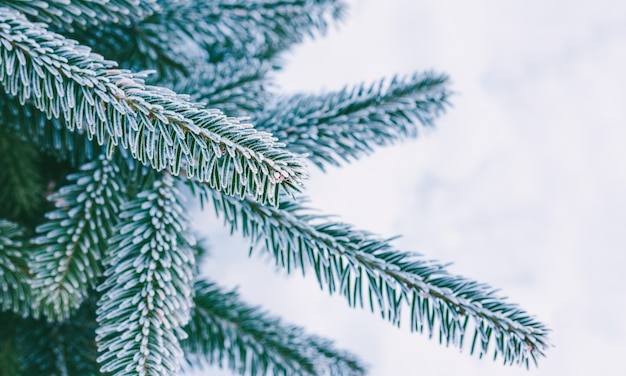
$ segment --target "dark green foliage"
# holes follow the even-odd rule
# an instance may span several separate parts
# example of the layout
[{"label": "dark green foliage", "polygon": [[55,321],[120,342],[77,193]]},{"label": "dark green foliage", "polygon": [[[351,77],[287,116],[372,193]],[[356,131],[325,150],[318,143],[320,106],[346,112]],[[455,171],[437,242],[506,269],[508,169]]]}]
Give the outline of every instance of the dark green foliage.
[{"label": "dark green foliage", "polygon": [[409,310],[409,329],[439,338],[439,342],[502,358],[505,363],[527,364],[545,353],[548,329],[524,311],[496,295],[491,287],[447,273],[444,265],[395,249],[390,241],[307,210],[298,194],[307,175],[305,157],[321,168],[354,160],[380,147],[416,136],[446,110],[450,93],[446,76],[430,72],[378,81],[320,95],[276,95],[270,79],[281,65],[281,53],[308,37],[319,35],[345,14],[345,4],[339,0],[0,0],[0,376],[61,375],[174,375],[186,359],[193,366],[210,363],[243,375],[361,375],[367,370],[355,356],[335,348],[332,343],[286,323],[200,277],[197,259],[206,254],[206,246],[194,242],[186,212],[195,202],[186,205],[177,187],[187,184],[189,195],[205,205],[209,200],[228,228],[251,238],[252,250],[265,252],[290,273],[297,269],[316,276],[321,288],[344,296],[350,306],[366,306],[397,326],[404,310]]},{"label": "dark green foliage", "polygon": [[20,365],[22,364],[21,353],[20,349],[18,347],[18,328],[17,323],[19,319],[16,315],[10,312],[0,312],[0,319],[2,323],[2,329],[0,332],[0,376],[11,376],[20,374]]},{"label": "dark green foliage", "polygon": [[75,314],[70,321],[53,323],[28,317],[24,318],[8,312],[0,312],[0,321],[4,329],[0,332],[0,376],[35,375],[57,376],[68,375],[101,376],[96,360],[97,352],[94,340],[96,324],[94,317],[95,303],[94,299],[88,299]]},{"label": "dark green foliage", "polygon": [[41,209],[43,201],[42,179],[39,169],[39,160],[38,152],[34,145],[23,140],[4,129],[0,128],[0,174],[0,217],[16,221],[22,221],[38,213]]},{"label": "dark green foliage", "polygon": [[41,320],[26,319],[20,322],[19,341],[23,343],[23,349],[21,353],[23,357],[23,369],[21,374],[28,375],[70,375],[99,376],[97,357],[97,349],[94,342],[96,323],[94,317],[95,304],[94,299],[88,299],[69,321],[52,323]]}]

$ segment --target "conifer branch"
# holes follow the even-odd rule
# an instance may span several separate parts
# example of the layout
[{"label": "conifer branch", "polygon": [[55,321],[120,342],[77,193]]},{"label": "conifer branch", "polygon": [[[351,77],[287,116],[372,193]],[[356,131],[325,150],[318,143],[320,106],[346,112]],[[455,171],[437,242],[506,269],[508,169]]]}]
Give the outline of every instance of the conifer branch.
[{"label": "conifer branch", "polygon": [[[367,306],[395,325],[404,320],[414,330],[438,337],[439,342],[522,365],[545,355],[548,328],[486,286],[448,273],[444,265],[395,249],[391,242],[308,210],[304,205],[285,198],[298,191],[306,174],[302,152],[321,168],[354,160],[381,147],[418,134],[448,107],[447,77],[431,73],[392,78],[320,95],[294,95],[268,104],[270,71],[278,69],[280,53],[309,36],[323,34],[330,23],[340,19],[345,8],[343,0],[0,0],[0,376],[61,375],[176,375],[186,349],[190,363],[212,362],[243,374],[361,375],[365,370],[357,358],[336,349],[331,342],[308,334],[240,301],[236,293],[224,291],[211,282],[192,282],[203,247],[193,243],[174,175],[190,186],[202,203],[209,199],[231,231],[239,230],[252,241],[252,249],[263,251],[289,272],[314,273],[322,289],[345,296],[350,306]],[[50,204],[42,199],[61,180],[66,185],[49,197],[56,207],[43,217]],[[260,124],[257,130],[244,119],[227,117],[222,111],[239,116],[256,116]],[[158,75],[132,72],[155,68]],[[98,157],[115,154],[115,161]]]},{"label": "conifer branch", "polygon": [[193,285],[194,252],[190,245],[190,240],[185,237],[187,223],[180,201],[182,196],[174,187],[173,177],[165,175],[163,179],[155,182],[151,189],[140,192],[136,199],[123,205],[116,233],[110,240],[107,255],[105,280],[97,289],[103,294],[98,303],[97,318],[99,325],[96,338],[100,355],[98,362],[102,364],[101,372],[113,375],[150,375],[173,374],[179,371],[183,355],[179,340],[186,336],[182,328],[188,322],[192,305]]},{"label": "conifer branch", "polygon": [[411,330],[437,335],[440,342],[462,348],[467,347],[466,335],[473,331],[469,353],[485,354],[490,352],[496,357],[503,357],[505,363],[529,364],[530,360],[536,361],[548,346],[546,327],[515,305],[498,296],[491,287],[447,273],[444,265],[424,259],[418,255],[396,251],[388,240],[381,240],[367,232],[357,230],[348,225],[328,220],[326,216],[312,214],[304,207],[292,201],[283,201],[279,208],[266,207],[248,199],[239,200],[208,189],[204,191],[212,201],[217,215],[222,217],[231,231],[240,230],[244,236],[251,238],[254,249],[260,249],[274,257],[277,265],[286,268],[288,272],[299,269],[304,273],[313,270],[322,289],[326,287],[331,294],[338,292],[346,298],[350,306],[363,306],[366,301],[372,311],[379,311],[382,317],[396,325],[400,324],[401,308],[410,309]]},{"label": "conifer branch", "polygon": [[57,207],[45,216],[49,220],[37,228],[39,236],[32,241],[37,247],[29,263],[33,277],[31,282],[36,306],[49,320],[65,320],[87,297],[90,290],[95,288],[102,273],[101,266],[106,240],[112,236],[119,209],[124,200],[124,184],[119,180],[120,169],[105,157],[101,157],[80,167],[80,171],[67,177],[70,183],[48,198]]},{"label": "conifer branch", "polygon": [[363,84],[322,95],[307,95],[299,94],[281,98],[256,117],[255,123],[259,129],[263,129],[273,134],[288,145],[289,150],[299,153],[309,153],[309,159],[321,168],[326,164],[339,166],[343,160],[347,162],[373,152],[375,146],[386,146],[405,138],[416,137],[418,133],[418,125],[431,126],[434,120],[446,109],[450,93],[447,88],[447,76],[430,73],[412,75],[407,77],[393,77],[390,81],[380,80],[367,86]]},{"label": "conifer branch", "polygon": [[159,10],[156,0],[63,0],[41,1],[7,0],[2,0],[2,4],[16,10],[37,21],[53,25],[70,31],[75,27],[95,26],[104,23],[115,23],[128,24],[139,21]]},{"label": "conifer branch", "polygon": [[110,59],[122,62],[126,68],[134,70],[155,69],[161,77],[178,79],[190,73],[190,67],[207,61],[222,62],[227,60],[256,58],[271,59],[278,53],[303,40],[305,36],[313,36],[326,30],[330,21],[341,19],[346,11],[342,1],[333,0],[183,0],[162,3],[163,9],[140,22],[128,26],[108,25],[90,30],[81,30],[70,35]]},{"label": "conifer branch", "polygon": [[29,278],[23,241],[23,232],[18,225],[0,218],[0,311],[12,311],[18,314],[25,316],[31,313],[30,308],[30,289],[28,284]]},{"label": "conifer branch", "polygon": [[240,58],[253,56],[267,58],[297,43],[302,42],[305,36],[313,36],[317,33],[325,33],[330,20],[339,20],[345,15],[345,4],[337,0],[205,0],[195,1],[172,2],[165,7],[163,12],[148,20],[160,25],[168,25],[177,29],[168,31],[174,34],[183,33],[206,51],[209,51],[209,60],[220,61],[228,57]]},{"label": "conifer branch", "polygon": [[95,137],[99,145],[106,144],[110,153],[118,143],[135,158],[157,170],[169,169],[173,174],[178,174],[181,167],[186,167],[186,175],[208,183],[212,188],[225,190],[231,194],[249,194],[265,202],[276,204],[277,194],[281,187],[288,192],[297,190],[305,174],[304,167],[299,158],[283,149],[269,134],[255,131],[250,124],[241,124],[237,119],[227,118],[218,111],[206,109],[162,88],[146,86],[139,75],[116,69],[114,63],[105,60],[73,42],[46,30],[42,25],[30,23],[20,13],[0,7],[0,55],[2,59],[0,82],[7,93],[18,98],[21,104],[31,98],[37,108],[50,117],[63,117],[69,129],[82,128],[89,138]]},{"label": "conifer branch", "polygon": [[192,365],[204,360],[211,364],[230,369],[234,373],[253,376],[270,374],[279,375],[362,375],[365,371],[359,361],[351,354],[336,350],[331,342],[318,337],[305,334],[302,328],[285,324],[256,307],[251,307],[242,302],[235,292],[225,292],[213,283],[199,280],[196,284],[195,307],[192,311],[192,317],[185,330],[189,336],[182,344]]}]

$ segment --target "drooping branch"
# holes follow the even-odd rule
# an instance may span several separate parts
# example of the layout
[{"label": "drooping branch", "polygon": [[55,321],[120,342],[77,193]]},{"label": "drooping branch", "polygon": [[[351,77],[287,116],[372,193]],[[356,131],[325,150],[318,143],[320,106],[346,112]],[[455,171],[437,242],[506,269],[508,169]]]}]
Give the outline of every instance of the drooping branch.
[{"label": "drooping branch", "polygon": [[162,180],[155,181],[152,188],[140,192],[135,199],[122,206],[119,223],[115,235],[110,239],[107,254],[105,275],[106,279],[97,289],[102,293],[96,313],[99,325],[96,338],[100,355],[98,361],[102,366],[101,371],[115,376],[128,375],[174,374],[180,370],[183,353],[179,342],[186,336],[182,328],[188,322],[192,306],[193,286],[194,252],[191,246],[191,240],[186,237],[187,220],[181,205],[181,195],[174,186],[173,178],[166,174]]},{"label": "drooping branch", "polygon": [[248,193],[264,202],[277,203],[277,193],[282,188],[288,192],[297,190],[305,173],[302,161],[296,156],[288,152],[267,133],[256,131],[252,126],[227,117],[217,110],[207,109],[163,88],[146,86],[138,75],[115,68],[115,64],[91,53],[88,49],[49,31],[40,25],[31,23],[20,14],[7,8],[0,8],[0,19],[3,23],[0,29],[0,54],[3,58],[0,73],[0,83],[7,93],[19,99],[20,104],[32,98],[33,105],[48,116],[58,118],[62,115],[68,129],[82,128],[86,134],[111,151],[118,145],[128,150],[134,158],[159,170],[167,169],[177,175],[182,167],[186,168],[186,175],[208,183],[212,188],[225,190],[231,194]]},{"label": "drooping branch", "polygon": [[[363,306],[366,302],[372,311],[378,311],[383,318],[399,326],[402,309],[410,309],[410,329],[438,336],[441,342],[461,348],[469,347],[471,353],[482,355],[488,352],[503,357],[505,363],[529,364],[543,354],[548,345],[547,340],[548,329],[522,309],[498,296],[493,288],[447,272],[445,266],[417,255],[396,250],[388,240],[380,239],[367,232],[358,230],[349,225],[329,220],[327,216],[313,214],[300,204],[288,200],[282,202],[279,208],[266,207],[248,199],[241,200],[207,189],[202,192],[211,200],[216,212],[233,231],[238,230],[252,240],[253,248],[272,255],[278,265],[290,271],[299,269],[304,273],[313,271],[321,287],[344,296],[351,306]],[[472,331],[473,335],[469,346],[466,337]]]}]

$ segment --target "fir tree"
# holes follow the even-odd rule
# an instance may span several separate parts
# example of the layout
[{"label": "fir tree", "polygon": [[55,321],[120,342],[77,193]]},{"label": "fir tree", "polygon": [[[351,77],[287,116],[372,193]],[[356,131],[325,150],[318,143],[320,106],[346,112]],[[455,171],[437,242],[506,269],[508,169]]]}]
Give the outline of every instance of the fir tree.
[{"label": "fir tree", "polygon": [[[545,354],[548,330],[525,311],[501,298],[488,286],[448,273],[444,265],[395,249],[390,241],[310,211],[300,190],[307,175],[305,159],[320,168],[351,162],[375,149],[416,135],[446,110],[450,94],[446,75],[428,72],[396,77],[320,95],[280,95],[271,89],[271,74],[281,67],[281,54],[307,37],[319,35],[346,14],[341,0],[48,0],[42,1],[0,0],[0,375],[174,375],[186,364],[196,367],[208,362],[241,374],[361,375],[367,372],[363,363],[352,354],[336,349],[331,341],[310,334],[242,301],[237,294],[199,276],[198,264],[205,251],[189,228],[185,205],[212,207],[228,228],[249,238],[254,251],[267,253],[288,271],[312,275],[331,294],[342,294],[350,306],[367,308],[394,323],[479,355],[489,355],[510,364],[530,364]],[[409,322],[400,323],[402,310],[409,310]]]}]

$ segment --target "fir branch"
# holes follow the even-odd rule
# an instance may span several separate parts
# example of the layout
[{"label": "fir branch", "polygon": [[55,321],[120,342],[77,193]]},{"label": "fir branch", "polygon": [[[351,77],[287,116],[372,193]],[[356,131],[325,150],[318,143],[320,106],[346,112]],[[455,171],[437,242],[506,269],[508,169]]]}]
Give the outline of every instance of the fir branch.
[{"label": "fir branch", "polygon": [[303,40],[305,36],[313,36],[319,33],[323,34],[331,20],[340,20],[346,11],[343,2],[336,0],[209,0],[183,0],[162,3],[163,10],[133,25],[125,26],[111,24],[70,34],[74,38],[110,59],[118,61],[126,68],[134,70],[155,69],[161,77],[178,79],[192,72],[190,68],[205,61],[222,62],[227,60],[256,58],[269,59],[290,46]]},{"label": "fir branch", "polygon": [[39,236],[32,241],[36,248],[29,263],[33,277],[31,283],[35,300],[34,304],[50,320],[65,320],[87,297],[90,289],[95,288],[102,273],[100,264],[107,239],[112,236],[120,206],[124,200],[124,184],[119,180],[120,169],[102,155],[98,160],[82,165],[79,172],[68,176],[70,183],[48,198],[55,204],[56,209],[46,214],[48,221],[38,227]]},{"label": "fir branch", "polygon": [[2,0],[0,4],[16,10],[37,21],[53,25],[70,31],[76,26],[82,27],[98,25],[104,23],[115,23],[128,24],[139,21],[159,10],[156,0],[59,0],[37,1],[11,0]]},{"label": "fir branch", "polygon": [[547,339],[548,329],[515,305],[496,295],[496,291],[486,285],[449,274],[444,265],[425,260],[418,255],[396,251],[388,241],[379,239],[367,232],[357,230],[346,224],[330,221],[324,216],[312,214],[304,207],[292,201],[283,201],[279,208],[266,207],[248,199],[239,200],[208,189],[202,192],[210,196],[218,216],[222,216],[226,225],[233,231],[238,230],[251,239],[254,247],[274,256],[276,263],[288,270],[314,271],[321,288],[326,287],[331,294],[338,292],[346,298],[350,306],[362,306],[366,300],[372,311],[380,311],[381,317],[399,326],[402,308],[410,308],[411,330],[428,333],[431,337],[437,333],[440,343],[466,348],[466,333],[474,331],[469,353],[485,354],[491,351],[495,357],[502,356],[505,363],[529,364],[531,358],[535,363],[548,346]]},{"label": "fir branch", "polygon": [[[349,354],[337,351],[330,342],[310,335],[239,301],[238,296],[205,281],[197,284],[196,308],[192,308],[194,257],[203,253],[186,235],[187,222],[171,174],[183,174],[202,200],[210,199],[231,231],[240,230],[288,271],[314,272],[322,288],[344,295],[351,306],[367,305],[398,326],[403,312],[410,320],[410,329],[438,336],[440,342],[503,358],[505,363],[528,363],[542,355],[547,345],[547,329],[524,311],[502,299],[490,287],[449,274],[443,265],[395,249],[388,241],[311,212],[290,200],[277,207],[279,197],[297,191],[305,175],[303,161],[292,152],[307,153],[319,167],[354,160],[378,147],[417,135],[419,123],[428,127],[447,105],[446,77],[428,73],[378,82],[318,96],[295,95],[265,108],[267,74],[279,53],[308,36],[323,33],[331,21],[339,19],[344,9],[341,0],[0,0],[0,187],[0,278],[0,375],[84,375],[173,374],[179,369],[183,346],[191,351],[193,358],[225,363],[236,372],[292,374],[362,374],[363,366]],[[39,213],[29,212],[41,202],[41,185],[30,167],[47,152],[78,164],[106,150],[110,154],[119,151],[121,164],[98,159],[70,177],[70,183],[50,198],[57,204],[34,242],[36,257],[25,254],[24,235],[7,200],[38,222]],[[263,129],[274,132],[291,146],[291,152],[269,134],[166,89],[145,84],[166,78],[174,82],[173,88],[240,116],[257,113]],[[161,77],[127,71],[62,35],[77,38],[130,69],[157,68]],[[106,242],[106,273],[97,293],[92,290],[100,273],[100,252]],[[68,166],[60,162],[49,168],[55,181]],[[69,319],[55,323],[35,318],[42,307],[49,319]],[[100,292],[97,340],[95,300]],[[118,211],[122,195],[130,199]]]},{"label": "fir branch", "polygon": [[345,4],[337,0],[215,0],[185,1],[173,2],[164,7],[164,11],[145,21],[157,24],[166,24],[176,28],[168,31],[172,34],[183,33],[208,53],[210,61],[221,61],[226,58],[259,57],[268,58],[294,44],[302,42],[305,36],[313,37],[318,33],[324,34],[330,20],[339,20],[345,15]]},{"label": "fir branch", "polygon": [[[0,126],[0,173],[0,216],[15,221],[31,217],[40,210],[43,199],[43,193],[41,188],[42,180],[39,170],[39,155],[36,148],[31,144],[23,141]],[[4,117],[0,114],[0,121]]]},{"label": "fir branch", "polygon": [[268,76],[272,66],[268,63],[257,59],[242,59],[240,60],[231,60],[214,64],[201,64],[187,77],[176,80],[171,86],[175,92],[189,94],[193,101],[206,103],[226,113],[238,116],[248,116],[262,108],[270,99],[270,94],[267,90],[268,84]]},{"label": "fir branch", "polygon": [[328,163],[339,167],[341,161],[349,162],[373,151],[374,146],[386,146],[405,138],[418,136],[418,125],[431,126],[434,120],[446,109],[450,93],[447,88],[447,76],[430,73],[402,77],[393,77],[390,81],[382,80],[377,81],[368,86],[364,84],[317,96],[299,94],[282,98],[258,115],[255,120],[257,127],[272,133],[287,144],[290,150],[300,153],[309,153],[309,159],[321,168]]},{"label": "fir branch", "polygon": [[31,296],[29,285],[29,275],[26,262],[26,256],[24,252],[23,236],[24,236],[22,229],[17,225],[4,219],[0,219],[0,311],[11,311],[24,316],[31,314],[30,310]]},{"label": "fir branch", "polygon": [[48,31],[41,25],[31,23],[17,12],[0,7],[0,54],[3,63],[0,72],[0,82],[7,93],[18,98],[21,103],[32,97],[34,105],[49,117],[59,117],[62,113],[68,129],[82,128],[89,138],[95,137],[99,145],[106,144],[110,153],[118,143],[135,158],[157,170],[169,169],[173,174],[178,174],[181,167],[186,165],[186,175],[208,183],[212,188],[225,190],[231,194],[249,194],[264,202],[277,203],[277,193],[281,187],[288,192],[297,190],[305,173],[301,160],[285,150],[267,133],[257,132],[248,124],[241,124],[237,119],[227,118],[218,111],[206,109],[162,88],[146,86],[139,75],[116,69],[114,64],[69,40]]},{"label": "fir branch", "polygon": [[101,356],[97,359],[102,365],[101,372],[113,375],[158,375],[178,372],[183,354],[178,341],[186,336],[182,328],[188,322],[192,305],[194,252],[184,234],[187,226],[186,219],[180,203],[181,195],[173,186],[173,178],[166,174],[163,180],[155,182],[153,188],[140,192],[136,199],[123,206],[116,235],[109,241],[107,268],[104,274],[106,279],[97,289],[104,294],[98,303],[97,318],[99,326],[96,339]]},{"label": "fir branch", "polygon": [[270,374],[278,375],[362,375],[365,371],[359,361],[351,354],[336,350],[331,342],[318,337],[306,334],[302,328],[285,324],[256,307],[251,307],[242,302],[235,292],[225,292],[212,282],[198,281],[196,284],[195,307],[192,311],[192,317],[185,330],[189,335],[182,345],[192,364],[197,364],[199,360],[205,360],[209,363],[230,369],[234,373],[253,376]]}]

